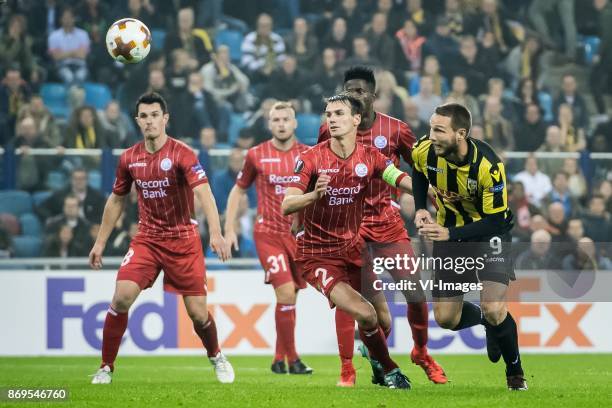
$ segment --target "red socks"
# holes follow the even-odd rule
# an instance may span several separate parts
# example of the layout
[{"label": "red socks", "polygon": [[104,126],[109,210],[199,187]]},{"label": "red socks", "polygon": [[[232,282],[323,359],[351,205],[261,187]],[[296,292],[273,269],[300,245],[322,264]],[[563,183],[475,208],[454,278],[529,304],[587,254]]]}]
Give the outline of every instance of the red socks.
[{"label": "red socks", "polygon": [[368,349],[371,357],[381,363],[385,373],[387,373],[398,367],[396,363],[391,359],[389,353],[384,334],[381,328],[378,326],[371,330],[365,330],[360,327],[359,331],[361,339]]},{"label": "red socks", "polygon": [[193,326],[195,331],[200,338],[204,347],[206,348],[208,357],[215,357],[220,351],[217,334],[216,324],[212,314],[208,313],[208,321],[202,325],[200,322],[193,321]]},{"label": "red socks", "polygon": [[355,321],[349,314],[336,307],[335,316],[335,320],[339,354],[342,364],[352,363],[354,348]]},{"label": "red socks", "polygon": [[428,307],[426,302],[422,302],[418,303],[408,303],[407,308],[407,316],[413,339],[415,349],[420,352],[426,351],[426,349],[428,338]]},{"label": "red socks", "polygon": [[114,369],[114,362],[117,356],[120,344],[127,327],[128,321],[128,313],[120,313],[109,307],[105,320],[103,328],[102,355],[102,360],[101,367],[108,365],[112,372]]},{"label": "red socks", "polygon": [[292,363],[299,358],[296,350],[295,343],[296,308],[296,305],[288,304],[278,304],[277,302],[275,312],[275,319],[277,336],[275,356],[274,361],[284,361],[285,355],[289,363]]}]

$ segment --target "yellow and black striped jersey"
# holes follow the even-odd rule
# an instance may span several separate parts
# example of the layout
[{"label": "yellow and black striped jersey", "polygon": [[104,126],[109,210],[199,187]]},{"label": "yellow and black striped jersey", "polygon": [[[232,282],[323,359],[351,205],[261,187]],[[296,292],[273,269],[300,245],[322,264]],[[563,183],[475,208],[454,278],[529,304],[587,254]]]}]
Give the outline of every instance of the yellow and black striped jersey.
[{"label": "yellow and black striped jersey", "polygon": [[468,153],[464,162],[456,164],[436,155],[428,136],[424,136],[417,143],[412,151],[412,155],[414,170],[422,173],[436,192],[436,200],[438,208],[437,217],[437,222],[444,227],[460,227],[485,218],[489,215],[503,213],[509,231],[512,227],[512,214],[508,207],[507,184],[504,164],[494,151],[487,143],[469,138],[468,143]]}]

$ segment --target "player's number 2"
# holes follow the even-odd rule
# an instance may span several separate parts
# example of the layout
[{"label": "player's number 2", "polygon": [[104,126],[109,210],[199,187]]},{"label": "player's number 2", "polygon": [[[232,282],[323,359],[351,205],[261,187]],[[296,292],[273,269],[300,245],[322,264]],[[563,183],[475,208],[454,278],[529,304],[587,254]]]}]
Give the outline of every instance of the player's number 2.
[{"label": "player's number 2", "polygon": [[131,248],[130,248],[124,257],[121,263],[121,266],[124,266],[128,264],[134,254],[134,250]]},{"label": "player's number 2", "polygon": [[270,256],[267,258],[267,262],[270,266],[271,267],[267,270],[271,273],[277,273],[280,269],[282,266],[282,270],[286,273],[287,269],[286,263],[284,259],[284,255],[282,254],[277,255],[279,256]]},{"label": "player's number 2", "polygon": [[333,277],[327,277],[327,270],[323,268],[317,268],[315,271],[315,276],[318,280],[320,275],[322,275],[320,279],[324,288],[326,288],[328,285],[333,279]]}]

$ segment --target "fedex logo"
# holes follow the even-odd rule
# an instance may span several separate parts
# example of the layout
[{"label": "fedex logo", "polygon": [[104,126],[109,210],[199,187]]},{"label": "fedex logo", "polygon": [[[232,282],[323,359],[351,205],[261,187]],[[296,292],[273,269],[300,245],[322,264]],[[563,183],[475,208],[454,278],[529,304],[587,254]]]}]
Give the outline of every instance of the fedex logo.
[{"label": "fedex logo", "polygon": [[[146,302],[134,307],[130,310],[128,326],[124,340],[129,336],[135,345],[142,350],[151,351],[160,348],[202,348],[201,341],[193,331],[191,320],[188,316],[182,301],[179,302],[176,295],[165,292],[162,303],[154,302]],[[92,348],[101,349],[102,341],[102,329],[104,324],[105,312],[109,306],[109,302],[102,302],[86,307],[79,303],[68,303],[63,299],[67,294],[85,292],[85,278],[47,278],[47,349],[62,349],[64,345],[64,322],[71,319],[80,320],[83,338]],[[235,348],[243,341],[248,341],[255,349],[265,349],[271,347],[255,326],[269,308],[270,304],[254,304],[249,310],[243,311],[234,304],[209,305],[209,312],[213,314],[222,313],[233,323],[233,328],[221,342],[223,348]],[[144,320],[151,315],[158,315],[163,323],[163,330],[154,337],[145,332]],[[209,293],[214,289],[214,279],[208,279]]]}]

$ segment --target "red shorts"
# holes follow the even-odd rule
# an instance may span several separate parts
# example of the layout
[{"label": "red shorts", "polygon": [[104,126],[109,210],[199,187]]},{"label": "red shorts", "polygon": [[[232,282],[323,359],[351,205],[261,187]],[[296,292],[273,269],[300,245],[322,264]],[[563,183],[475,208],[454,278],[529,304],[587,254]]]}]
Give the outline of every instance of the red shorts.
[{"label": "red shorts", "polygon": [[298,267],[295,261],[297,246],[295,237],[290,233],[267,233],[254,231],[254,239],[256,248],[260,262],[265,272],[265,284],[271,284],[275,289],[278,287],[289,282],[293,282],[296,287],[303,290],[307,285],[301,275],[298,271]]},{"label": "red shorts", "polygon": [[350,285],[356,290],[359,290],[361,269],[363,264],[362,259],[362,242],[349,248],[344,252],[333,257],[309,256],[301,258],[297,262],[304,278],[308,283],[327,297],[332,308],[335,306],[329,297],[334,286],[340,282],[345,282]]},{"label": "red shorts", "polygon": [[207,295],[204,255],[199,237],[187,239],[159,240],[155,241],[142,239],[137,237],[131,242],[129,249],[122,262],[117,275],[117,280],[128,280],[137,283],[142,290],[152,286],[163,268],[164,274],[164,290],[185,295]]}]

